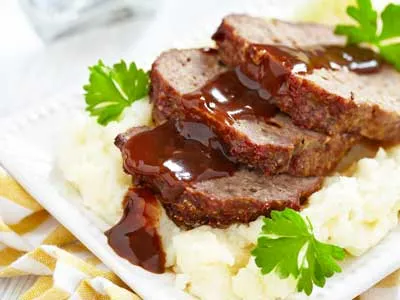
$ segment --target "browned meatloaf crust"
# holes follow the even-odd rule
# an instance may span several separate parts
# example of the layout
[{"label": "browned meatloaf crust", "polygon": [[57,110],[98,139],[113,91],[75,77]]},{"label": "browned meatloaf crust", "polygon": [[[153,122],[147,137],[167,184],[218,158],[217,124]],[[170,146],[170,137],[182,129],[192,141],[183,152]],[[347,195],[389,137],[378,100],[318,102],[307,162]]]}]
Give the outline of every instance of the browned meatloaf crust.
[{"label": "browned meatloaf crust", "polygon": [[[167,197],[162,197],[166,184],[171,189],[171,182],[157,176],[142,176],[133,174],[138,182],[151,187],[161,195],[159,198],[169,217],[179,226],[191,228],[203,225],[209,225],[215,227],[225,227],[233,223],[247,223],[263,215],[269,215],[270,211],[288,207],[299,210],[301,200],[320,188],[322,181],[322,177],[295,177],[288,175],[265,176],[259,172],[241,169],[232,176],[192,183],[181,181],[177,183],[175,188],[182,192],[172,201],[166,201]],[[144,127],[130,129],[116,138],[116,144],[123,153],[124,146],[130,137],[148,129]],[[124,161],[130,158],[123,157]]]},{"label": "browned meatloaf crust", "polygon": [[213,128],[226,144],[230,153],[243,163],[261,169],[267,174],[287,173],[298,176],[305,176],[324,175],[335,167],[357,139],[354,135],[342,134],[331,136],[297,127],[286,114],[279,113],[267,121],[261,120],[237,120],[232,124],[228,124],[204,108],[185,106],[183,100],[184,96],[197,90],[216,76],[228,70],[226,66],[222,65],[217,54],[213,52],[205,52],[199,49],[191,49],[189,50],[171,50],[164,53],[154,62],[151,72],[151,99],[154,103],[153,114],[156,120],[174,117],[182,117],[194,111],[196,116]]},{"label": "browned meatloaf crust", "polygon": [[[400,84],[400,74],[388,65],[384,65],[379,73],[367,75],[362,75],[344,70],[335,71],[324,69],[315,70],[310,74],[301,75],[291,72],[287,78],[287,96],[275,97],[276,103],[281,110],[289,114],[295,123],[303,127],[333,134],[341,132],[355,132],[369,138],[384,141],[395,142],[400,140],[400,95],[398,91]],[[223,21],[213,38],[217,42],[223,61],[231,66],[240,66],[243,72],[254,80],[263,84],[262,64],[269,60],[280,63],[279,58],[273,56],[269,53],[260,61],[249,53],[252,46],[259,44],[270,45],[283,45],[298,49],[317,44],[344,44],[343,38],[334,35],[332,28],[323,25],[313,24],[289,23],[276,20],[270,20],[244,15],[228,15]]]}]

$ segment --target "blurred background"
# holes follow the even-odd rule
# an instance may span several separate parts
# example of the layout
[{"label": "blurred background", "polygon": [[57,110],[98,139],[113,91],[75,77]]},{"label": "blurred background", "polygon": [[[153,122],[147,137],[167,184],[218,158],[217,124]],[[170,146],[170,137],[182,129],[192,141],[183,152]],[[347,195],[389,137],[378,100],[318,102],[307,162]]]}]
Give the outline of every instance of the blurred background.
[{"label": "blurred background", "polygon": [[5,116],[21,108],[64,91],[78,82],[86,72],[86,67],[100,58],[109,58],[120,57],[122,53],[128,51],[140,37],[155,15],[155,0],[137,1],[131,0],[3,0],[0,3],[0,78],[2,94],[0,101],[0,118]]}]

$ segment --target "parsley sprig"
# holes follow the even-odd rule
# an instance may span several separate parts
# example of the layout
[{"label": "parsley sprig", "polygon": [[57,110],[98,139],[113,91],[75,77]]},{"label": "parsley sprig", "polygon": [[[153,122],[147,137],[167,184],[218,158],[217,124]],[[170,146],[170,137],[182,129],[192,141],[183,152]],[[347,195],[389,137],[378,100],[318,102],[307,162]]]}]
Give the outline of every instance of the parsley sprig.
[{"label": "parsley sprig", "polygon": [[96,117],[99,124],[106,125],[110,122],[118,119],[125,108],[130,106],[133,102],[144,97],[148,94],[149,84],[149,77],[147,73],[141,69],[138,69],[135,63],[132,63],[128,66],[122,59],[120,63],[115,64],[111,67],[106,66],[100,59],[97,65],[89,67],[90,73],[89,84],[84,85],[86,105],[86,110],[90,112],[90,115]]},{"label": "parsley sprig", "polygon": [[376,47],[379,51],[381,55],[385,60],[394,65],[396,69],[400,71],[400,41],[395,39],[400,38],[400,5],[390,4],[384,9],[380,16],[382,24],[382,28],[378,30],[378,14],[374,9],[370,0],[357,0],[357,6],[349,6],[347,9],[347,14],[356,21],[359,25],[338,25],[335,29],[335,33],[339,35],[343,35],[347,36],[347,43],[352,44],[367,43]]},{"label": "parsley sprig", "polygon": [[307,217],[307,223],[298,212],[288,208],[282,211],[272,211],[271,218],[264,218],[264,223],[256,248],[252,251],[256,264],[261,270],[262,274],[267,274],[273,271],[277,272],[281,278],[287,278],[292,275],[297,281],[297,289],[299,292],[304,291],[307,295],[311,294],[314,284],[320,287],[324,286],[327,278],[332,276],[335,272],[341,272],[341,269],[335,260],[342,260],[345,256],[344,250],[340,247],[320,242],[314,237],[312,225]]}]

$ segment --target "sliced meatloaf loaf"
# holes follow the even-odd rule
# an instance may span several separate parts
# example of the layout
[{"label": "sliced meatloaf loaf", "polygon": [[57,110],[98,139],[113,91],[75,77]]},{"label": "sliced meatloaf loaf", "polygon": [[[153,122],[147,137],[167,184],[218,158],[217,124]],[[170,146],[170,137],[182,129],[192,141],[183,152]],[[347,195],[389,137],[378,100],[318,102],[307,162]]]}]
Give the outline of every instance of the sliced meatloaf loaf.
[{"label": "sliced meatloaf loaf", "polygon": [[[230,15],[225,18],[213,37],[217,44],[223,61],[232,66],[240,66],[242,72],[259,83],[273,94],[275,102],[280,109],[290,115],[295,123],[305,128],[314,129],[331,134],[342,132],[354,132],[369,138],[383,141],[396,142],[400,140],[400,95],[398,91],[400,84],[400,73],[390,66],[382,63],[375,73],[365,74],[349,71],[352,66],[349,62],[349,68],[345,68],[334,65],[330,68],[318,67],[309,72],[301,72],[292,68],[288,62],[287,55],[290,51],[292,56],[302,59],[305,55],[304,51],[317,45],[338,45],[343,47],[345,42],[342,37],[335,36],[331,27],[314,24],[289,23],[276,20],[269,20],[243,15]],[[271,91],[271,73],[282,75],[280,91]],[[283,55],[277,55],[277,45],[280,49],[291,48]],[[359,51],[366,54],[366,48]]]},{"label": "sliced meatloaf loaf", "polygon": [[[265,176],[259,172],[245,169],[233,161],[231,166],[229,161],[221,162],[230,171],[224,174],[210,171],[211,162],[198,161],[199,167],[191,165],[193,157],[201,158],[204,153],[204,158],[215,156],[215,152],[206,146],[207,137],[202,124],[196,124],[202,128],[199,136],[190,135],[176,139],[170,136],[164,140],[163,135],[166,127],[173,126],[171,120],[153,129],[144,127],[134,128],[116,137],[116,144],[122,152],[125,172],[133,175],[137,183],[153,188],[160,195],[159,199],[171,219],[179,226],[190,228],[202,225],[210,225],[214,227],[224,227],[234,223],[247,223],[263,215],[269,215],[270,211],[288,207],[299,210],[301,200],[320,188],[322,177],[295,177],[288,175]],[[218,141],[211,136],[214,149],[219,149]],[[152,151],[147,151],[148,141],[151,145]],[[168,170],[162,166],[169,166]]]},{"label": "sliced meatloaf loaf", "polygon": [[[271,107],[260,95],[263,91],[254,86],[255,82],[250,82],[251,88],[245,87],[232,70],[222,64],[216,51],[197,49],[171,50],[164,53],[154,62],[151,72],[151,99],[154,103],[153,115],[159,122],[167,118],[183,118],[190,114],[212,127],[223,140],[230,154],[241,162],[253,167],[260,168],[265,174],[287,173],[298,176],[306,176],[323,175],[332,170],[358,138],[348,134],[341,134],[332,136],[312,131],[295,126],[290,118],[277,110],[275,106]],[[232,101],[233,106],[227,108],[220,103]],[[236,114],[241,110],[246,112],[241,115]],[[209,102],[205,101],[204,97],[208,98]],[[268,104],[263,106],[259,103]]]}]

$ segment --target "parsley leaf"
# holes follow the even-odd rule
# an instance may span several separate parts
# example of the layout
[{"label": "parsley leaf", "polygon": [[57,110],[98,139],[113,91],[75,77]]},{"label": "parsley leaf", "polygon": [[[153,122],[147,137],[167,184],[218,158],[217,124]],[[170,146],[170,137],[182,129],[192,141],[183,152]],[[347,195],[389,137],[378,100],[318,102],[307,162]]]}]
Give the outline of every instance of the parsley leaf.
[{"label": "parsley leaf", "polygon": [[324,286],[327,278],[332,276],[335,272],[341,272],[341,268],[336,261],[344,259],[345,254],[344,250],[340,247],[320,242],[313,236],[313,228],[308,218],[306,223],[299,213],[291,209],[286,208],[284,211],[272,211],[271,218],[264,218],[264,223],[256,248],[252,251],[256,264],[261,270],[262,274],[267,274],[273,271],[277,272],[280,278],[288,278],[290,275],[297,279],[297,289],[299,292],[304,291],[307,295],[311,294],[314,284],[320,287]]},{"label": "parsley leaf", "polygon": [[383,46],[380,49],[381,55],[389,62],[393,64],[398,71],[400,71],[400,43],[396,43],[398,44],[395,44]]},{"label": "parsley leaf", "polygon": [[381,15],[382,21],[382,30],[379,38],[382,40],[398,37],[400,36],[400,5],[390,4],[384,9],[384,10]]},{"label": "parsley leaf", "polygon": [[120,63],[115,64],[111,67],[106,66],[100,59],[97,65],[89,67],[90,73],[89,84],[84,86],[86,106],[86,110],[89,111],[91,116],[97,117],[97,122],[102,125],[107,125],[109,122],[117,120],[125,108],[130,106],[133,102],[144,97],[148,94],[149,84],[149,77],[147,73],[141,69],[138,69],[135,63],[132,63],[128,66],[122,59]]},{"label": "parsley leaf", "polygon": [[374,42],[376,38],[377,24],[377,13],[373,10],[372,3],[368,0],[357,0],[358,7],[350,6],[347,9],[347,14],[357,21],[359,24],[359,26],[345,25],[338,25],[335,30],[335,33],[341,35],[348,35],[348,43]]},{"label": "parsley leaf", "polygon": [[400,38],[400,5],[390,4],[386,7],[380,16],[382,23],[382,29],[379,33],[378,26],[378,14],[373,8],[371,0],[357,0],[357,6],[349,6],[347,9],[347,14],[355,20],[359,25],[337,25],[334,32],[339,35],[346,35],[348,44],[368,43],[376,47],[379,51],[382,57],[388,62],[393,64],[398,71],[400,71],[400,43],[391,41],[391,39]]}]

